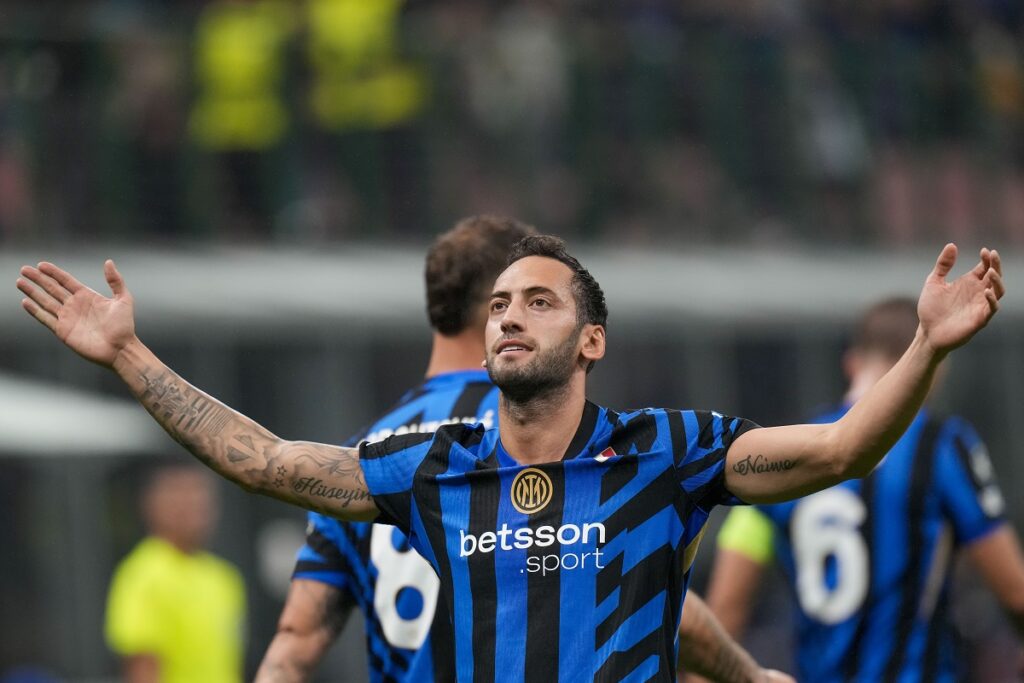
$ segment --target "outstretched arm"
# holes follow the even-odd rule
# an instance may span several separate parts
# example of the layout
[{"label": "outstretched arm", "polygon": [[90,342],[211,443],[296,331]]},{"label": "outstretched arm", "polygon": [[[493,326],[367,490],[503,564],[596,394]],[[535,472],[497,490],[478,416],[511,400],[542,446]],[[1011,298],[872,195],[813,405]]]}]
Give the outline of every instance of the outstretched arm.
[{"label": "outstretched arm", "polygon": [[904,355],[886,375],[837,422],[826,425],[798,425],[752,430],[738,437],[728,449],[726,467],[726,484],[730,491],[748,502],[773,502],[795,498],[828,487],[845,479],[865,476],[900,438],[920,408],[934,379],[937,367],[949,352],[965,343],[991,319],[1004,292],[999,254],[983,248],[979,262],[968,274],[947,283],[946,278],[955,263],[957,251],[954,245],[948,243],[941,253],[932,272],[927,279],[918,303],[919,327],[915,338]]},{"label": "outstretched arm", "polygon": [[342,629],[351,610],[351,604],[343,604],[341,591],[334,586],[306,579],[295,579],[292,584],[274,637],[256,675],[255,683],[301,683],[308,680],[330,646],[335,640]]},{"label": "outstretched arm", "polygon": [[762,669],[746,650],[730,637],[718,622],[705,603],[691,590],[686,597],[680,627],[679,665],[687,673],[696,674],[716,683],[792,683],[793,679],[787,675],[777,671]]},{"label": "outstretched arm", "polygon": [[262,493],[296,505],[346,519],[371,519],[378,514],[362,475],[357,450],[309,442],[286,441],[189,384],[160,361],[135,335],[133,299],[111,260],[103,268],[114,297],[107,299],[51,263],[41,263],[38,268],[24,267],[16,286],[28,297],[23,300],[23,308],[80,356],[117,372],[130,391],[170,436],[205,464],[249,491]]}]

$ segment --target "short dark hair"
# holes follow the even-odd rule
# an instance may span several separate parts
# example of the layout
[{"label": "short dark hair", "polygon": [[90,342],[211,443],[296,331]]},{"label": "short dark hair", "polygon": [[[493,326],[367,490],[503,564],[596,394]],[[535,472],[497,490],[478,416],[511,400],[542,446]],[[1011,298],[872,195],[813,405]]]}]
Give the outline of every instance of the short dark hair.
[{"label": "short dark hair", "polygon": [[895,360],[902,356],[913,340],[919,324],[916,301],[908,297],[891,297],[878,302],[869,307],[860,317],[854,329],[851,341],[851,349],[860,353],[880,353],[891,359]]},{"label": "short dark hair", "polygon": [[577,318],[580,325],[587,324],[606,326],[608,313],[605,296],[600,286],[587,269],[582,266],[578,260],[567,252],[564,240],[550,235],[531,235],[523,238],[515,244],[508,258],[508,266],[519,260],[531,256],[540,256],[554,259],[564,264],[573,272],[572,289],[577,309]]},{"label": "short dark hair", "polygon": [[453,336],[463,331],[475,322],[476,313],[488,299],[494,282],[505,266],[510,250],[521,239],[536,232],[532,226],[508,217],[492,215],[477,215],[460,220],[452,229],[439,236],[431,246],[426,257],[425,274],[428,318],[433,329],[445,336]]}]

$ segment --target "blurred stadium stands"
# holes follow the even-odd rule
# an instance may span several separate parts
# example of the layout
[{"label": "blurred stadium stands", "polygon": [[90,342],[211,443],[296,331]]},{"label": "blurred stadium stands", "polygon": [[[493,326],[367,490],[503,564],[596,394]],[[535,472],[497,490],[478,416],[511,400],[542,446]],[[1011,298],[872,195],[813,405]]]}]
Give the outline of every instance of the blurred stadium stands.
[{"label": "blurred stadium stands", "polygon": [[[593,398],[616,406],[661,405],[710,407],[774,424],[800,419],[840,396],[844,325],[877,295],[916,292],[942,242],[956,240],[968,261],[985,241],[1006,251],[1009,293],[997,323],[956,356],[939,404],[972,420],[989,443],[1017,529],[1024,529],[1024,501],[1014,492],[1024,473],[1015,448],[1024,441],[1024,304],[1017,290],[1024,275],[1024,11],[1015,0],[728,1],[240,0],[81,0],[58,3],[9,0],[0,4],[0,270],[10,278],[0,297],[0,409],[14,422],[0,437],[0,676],[14,665],[37,664],[70,681],[108,681],[117,671],[99,631],[108,571],[142,533],[133,502],[138,462],[155,448],[176,453],[174,442],[137,429],[133,417],[105,421],[109,452],[73,435],[60,408],[122,412],[124,393],[112,377],[70,355],[21,312],[13,282],[20,263],[52,258],[101,289],[101,259],[114,256],[138,298],[140,335],[181,374],[284,436],[340,442],[394,400],[422,371],[429,343],[422,306],[422,245],[457,218],[477,211],[508,212],[571,239],[607,291],[611,310],[609,359],[593,374]],[[302,515],[293,509],[229,489],[216,549],[246,570],[251,595],[250,672],[270,640]],[[968,580],[960,616],[977,682],[999,680],[989,667],[1009,660],[1005,623]],[[351,633],[322,680],[358,680],[363,644]],[[785,618],[772,614],[750,645],[780,667]],[[40,431],[35,443],[14,440],[15,428]]]},{"label": "blurred stadium stands", "polygon": [[985,239],[1006,245],[1024,243],[1024,9],[1011,0],[921,0],[726,2],[532,0],[513,3],[460,0],[277,0],[8,2],[0,10],[0,238],[3,242],[268,240],[306,244],[362,239],[423,238],[462,214],[488,208],[527,217],[555,232],[596,240],[672,244],[790,242],[899,245]]}]

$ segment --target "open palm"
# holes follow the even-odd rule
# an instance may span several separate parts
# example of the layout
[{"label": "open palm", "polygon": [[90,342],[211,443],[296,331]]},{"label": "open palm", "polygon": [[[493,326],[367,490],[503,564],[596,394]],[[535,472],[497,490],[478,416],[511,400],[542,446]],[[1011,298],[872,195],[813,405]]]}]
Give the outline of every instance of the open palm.
[{"label": "open palm", "polygon": [[981,249],[979,262],[971,271],[952,281],[945,280],[955,263],[958,252],[954,244],[947,244],[939,255],[934,269],[927,278],[918,303],[918,313],[922,328],[928,341],[937,351],[948,352],[964,344],[978,331],[985,326],[998,309],[998,301],[1005,292],[1001,277],[1001,262],[998,254],[995,250]]},{"label": "open palm", "polygon": [[26,266],[21,269],[22,278],[17,279],[17,287],[28,297],[21,302],[25,310],[54,333],[65,344],[84,358],[108,367],[112,365],[119,352],[135,336],[133,301],[112,261],[108,260],[104,265],[104,274],[113,294],[111,298],[105,297],[84,285],[65,271],[50,263],[42,262],[37,268]]}]

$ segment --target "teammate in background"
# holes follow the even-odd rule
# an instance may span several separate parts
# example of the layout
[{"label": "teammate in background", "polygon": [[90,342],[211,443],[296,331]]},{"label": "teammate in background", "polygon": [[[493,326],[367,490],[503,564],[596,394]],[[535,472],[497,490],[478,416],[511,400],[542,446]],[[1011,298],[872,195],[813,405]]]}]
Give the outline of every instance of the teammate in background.
[{"label": "teammate in background", "polygon": [[157,422],[198,459],[247,489],[349,520],[395,523],[436,570],[454,623],[457,676],[462,680],[672,680],[675,674],[677,630],[692,559],[714,505],[788,500],[870,472],[913,421],[943,359],[989,323],[1004,292],[998,254],[984,248],[974,269],[953,281],[945,280],[957,260],[954,244],[944,246],[917,302],[921,321],[912,345],[896,365],[836,423],[759,429],[749,421],[704,411],[651,408],[622,414],[586,401],[586,374],[604,356],[607,309],[600,286],[556,237],[531,236],[518,243],[491,293],[485,337],[486,361],[490,377],[500,389],[498,430],[453,423],[431,434],[407,434],[354,448],[283,439],[196,389],[162,363],[135,335],[132,297],[111,260],[104,267],[113,298],[102,297],[50,262],[22,269],[18,284],[26,311],[83,357],[114,370]]},{"label": "teammate in background", "polygon": [[[437,599],[440,583],[432,567],[411,548],[405,535],[391,525],[345,522],[311,511],[306,545],[300,550],[292,584],[276,633],[257,674],[256,683],[306,682],[344,626],[353,605],[364,614],[371,681],[447,682],[455,679],[451,621],[444,602]],[[424,383],[406,393],[395,407],[348,443],[381,440],[393,434],[429,432],[451,422],[480,423],[489,429],[497,423],[498,390],[482,367],[488,295],[515,242],[536,230],[514,220],[495,216],[478,216],[465,219],[435,240],[427,254],[425,273],[428,316],[433,333],[431,354]],[[682,640],[702,646],[683,649],[692,655],[686,665],[722,681],[771,680],[784,683],[790,679],[778,674],[772,679],[714,623],[705,604],[692,595],[683,622]]]},{"label": "teammate in background", "polygon": [[[954,551],[964,551],[1010,614],[1018,631],[1024,636],[1024,557],[1016,534],[1003,517],[1003,502],[984,443],[965,421],[921,410],[906,432],[872,473],[792,502],[732,510],[718,537],[718,552],[708,594],[709,606],[737,639],[744,631],[764,569],[775,556],[798,598],[798,666],[801,680],[820,682],[893,680],[930,682],[962,680],[949,623],[949,569]],[[838,420],[886,374],[913,340],[918,325],[917,306],[910,299],[890,299],[872,306],[859,321],[842,365],[850,383],[842,407],[817,418],[822,424]]]},{"label": "teammate in background", "polygon": [[155,468],[142,494],[142,514],[148,534],[115,569],[108,597],[106,617],[106,637],[111,649],[123,659],[123,679],[129,683],[193,683],[197,681],[227,683],[243,681],[243,627],[245,611],[245,591],[241,575],[233,565],[203,550],[219,514],[214,482],[207,472],[192,462],[172,461]]},{"label": "teammate in background", "polygon": [[[410,547],[405,536],[391,525],[344,522],[312,511],[308,518],[307,544],[300,550],[293,580],[276,633],[257,674],[257,683],[307,680],[341,631],[351,608],[356,605],[364,614],[371,681],[452,681],[455,667],[451,659],[451,621],[442,601],[437,600],[439,581],[431,566]],[[453,421],[496,425],[499,393],[482,367],[486,304],[492,283],[503,268],[512,246],[535,229],[511,219],[492,216],[466,218],[434,241],[427,255],[425,273],[428,318],[433,331],[431,354],[423,383],[408,392],[384,416],[349,441],[349,445],[386,438],[392,434],[428,432]]]}]

